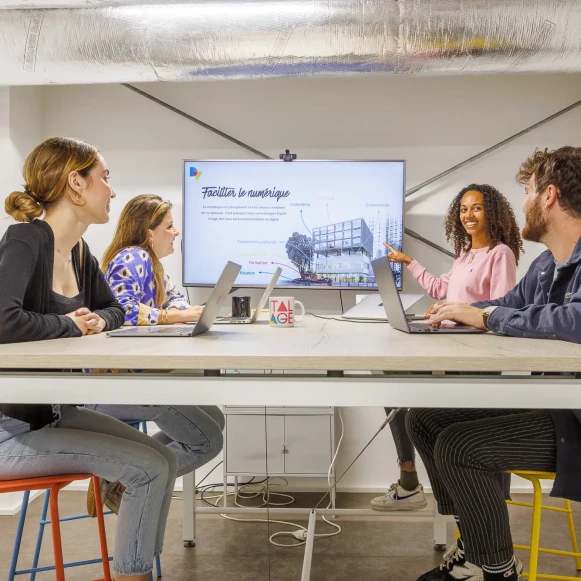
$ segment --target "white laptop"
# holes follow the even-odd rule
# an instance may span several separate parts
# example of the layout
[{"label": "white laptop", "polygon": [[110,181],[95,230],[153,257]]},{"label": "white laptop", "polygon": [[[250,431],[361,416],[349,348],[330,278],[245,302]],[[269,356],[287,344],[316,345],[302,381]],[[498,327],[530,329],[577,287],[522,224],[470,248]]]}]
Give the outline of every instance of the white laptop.
[{"label": "white laptop", "polygon": [[106,333],[110,337],[193,337],[207,332],[211,327],[230,292],[237,276],[242,266],[232,262],[228,262],[218,280],[210,296],[198,321],[193,325],[145,326],[126,327]]},{"label": "white laptop", "polygon": [[258,303],[251,317],[228,317],[218,318],[215,322],[215,324],[250,324],[255,322],[260,315],[272,292],[283,270],[278,266]]}]

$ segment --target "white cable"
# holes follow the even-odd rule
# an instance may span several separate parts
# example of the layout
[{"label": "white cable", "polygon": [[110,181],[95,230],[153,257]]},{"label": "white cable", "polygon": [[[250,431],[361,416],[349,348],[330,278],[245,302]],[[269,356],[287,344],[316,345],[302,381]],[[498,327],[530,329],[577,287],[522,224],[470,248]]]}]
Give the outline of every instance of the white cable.
[{"label": "white cable", "polygon": [[[234,495],[236,506],[244,508],[246,507],[238,503],[238,498],[245,499],[257,498],[262,494],[262,503],[257,508],[268,506],[287,506],[294,503],[295,499],[291,495],[277,492],[270,492],[271,486],[280,486],[280,484],[271,484],[271,480],[278,478],[284,481],[285,485],[289,482],[279,477],[273,477],[260,484],[248,484],[240,487],[238,493],[225,491],[220,495],[205,497],[203,500],[216,499],[214,506],[218,506],[219,502],[226,496]],[[220,514],[221,517],[232,521],[257,523],[280,524],[294,527],[298,530],[293,532],[285,531],[274,533],[269,537],[269,542],[275,546],[285,548],[300,547],[306,543],[308,529],[296,523],[269,519],[247,519],[232,517],[225,514]],[[340,408],[337,407],[341,425],[341,435],[328,471],[328,489],[332,490],[331,476],[345,433],[344,424]],[[338,530],[331,533],[315,534],[315,538],[326,538],[338,535],[342,530],[338,524],[331,522],[323,515],[323,521]],[[299,542],[292,544],[281,544],[273,540],[280,537],[292,537]],[[271,495],[287,498],[288,502],[276,503],[270,501]],[[245,493],[244,490],[253,486],[258,486],[258,491]],[[332,506],[331,496],[327,508]]]},{"label": "white cable", "polygon": [[[271,490],[270,492],[271,484],[271,479],[268,479],[267,482],[261,485],[261,489],[253,493],[245,493],[244,489],[250,486],[244,486],[240,488],[238,495],[235,495],[235,505],[244,509],[244,506],[238,502],[238,498],[243,499],[252,499],[262,495],[262,504],[258,506],[258,508],[265,507],[269,505],[281,507],[293,504],[295,500],[293,496],[284,493],[272,492],[273,497],[274,496],[282,497],[288,500],[284,502],[270,502]],[[281,479],[286,483],[283,485],[288,485],[288,481]],[[271,486],[277,486],[275,483]]]},{"label": "white cable", "polygon": [[[269,521],[275,523],[288,524],[298,528],[298,530],[293,532],[285,531],[278,532],[270,536],[269,541],[274,545],[279,547],[290,548],[301,546],[306,543],[307,533],[307,529],[301,525],[294,523],[281,523],[281,521]],[[328,472],[328,490],[332,491],[331,476],[345,432],[344,428],[344,424],[340,408],[337,408],[341,424],[341,435],[331,463]],[[322,518],[325,522],[337,530],[331,533],[327,533],[315,534],[315,540],[318,538],[326,538],[339,535],[342,531],[341,527],[337,524],[329,521],[324,514]],[[272,540],[279,537],[292,537],[300,542],[290,545],[277,543]],[[329,503],[327,509],[331,508],[332,504],[332,498],[330,494]]]},{"label": "white cable", "polygon": [[[300,529],[294,532],[282,531],[271,535],[270,542],[276,546],[288,548],[300,546],[306,544],[307,529],[294,523],[288,523]],[[340,408],[337,408],[341,424],[341,435],[334,455],[328,471],[328,488],[330,492],[334,486],[331,483],[331,476],[340,448],[345,433],[344,424]],[[328,520],[325,514],[322,518],[325,522],[337,530],[331,533],[325,533],[315,534],[315,540],[318,538],[327,538],[339,535],[343,531],[339,525]],[[292,536],[300,542],[291,545],[275,543],[272,539],[284,536]],[[329,504],[328,502],[327,509],[331,508],[332,504],[332,497],[330,493]]]},{"label": "white cable", "polygon": [[[270,487],[281,486],[281,484],[273,483],[272,480],[279,479],[283,481],[282,487],[288,485],[288,481],[280,477],[271,477],[264,482],[252,483],[248,483],[240,486],[238,494],[234,492],[227,492],[227,496],[236,496],[235,505],[244,509],[248,506],[237,503],[237,498],[246,499],[252,499],[262,495],[262,503],[252,508],[260,508],[270,504],[276,506],[286,506],[292,504],[295,500],[291,495],[275,492],[270,492]],[[204,501],[209,500],[218,499],[214,506],[218,506],[218,502],[224,498],[224,493],[219,495],[207,496],[203,496]],[[281,503],[268,502],[271,495],[276,496],[281,496],[289,500]],[[245,492],[245,488],[258,487],[256,491],[252,492]],[[207,488],[211,488],[221,486],[221,484],[216,484]],[[230,488],[235,485],[229,485]]]},{"label": "white cable", "polygon": [[[270,486],[278,486],[276,483],[271,485],[270,481],[274,479],[269,478],[266,482],[258,485],[260,487],[256,492],[245,493],[244,489],[258,484],[251,484],[242,486],[237,496],[235,492],[227,492],[227,496],[235,495],[235,504],[240,507],[245,508],[245,506],[238,503],[238,498],[252,499],[262,495],[262,501],[261,505],[252,508],[260,508],[269,504],[277,506],[286,506],[293,503],[295,499],[290,495],[282,493],[270,492]],[[258,522],[287,525],[296,527],[301,530],[295,532],[304,532],[304,538],[306,539],[307,528],[291,522],[268,519],[247,519],[232,517],[225,514],[220,514],[221,517],[231,521],[242,522],[251,522],[256,523]],[[272,540],[277,536],[282,536],[281,532],[272,534],[269,540],[273,545],[280,547],[300,546],[305,543],[303,541],[294,545],[282,545]],[[284,497],[291,500],[281,503],[274,503],[269,500],[271,495]],[[208,497],[216,500],[213,506],[218,506],[219,502],[224,496],[224,494]],[[293,533],[287,532],[287,535],[293,536]],[[281,479],[287,484],[289,483],[284,479]],[[207,500],[208,496],[203,498]]]},{"label": "white cable", "polygon": [[[331,474],[337,458],[340,447],[341,446],[345,431],[344,428],[344,424],[342,416],[341,409],[337,407],[340,421],[341,425],[341,435],[333,458],[328,472],[328,487],[330,491],[332,489],[331,480]],[[315,535],[317,537],[328,537],[338,535],[342,530],[340,526],[327,520],[326,516],[322,516],[323,520],[332,526],[337,528],[338,530],[334,533]],[[330,495],[329,503],[327,508],[330,508],[332,504],[332,496]]]}]

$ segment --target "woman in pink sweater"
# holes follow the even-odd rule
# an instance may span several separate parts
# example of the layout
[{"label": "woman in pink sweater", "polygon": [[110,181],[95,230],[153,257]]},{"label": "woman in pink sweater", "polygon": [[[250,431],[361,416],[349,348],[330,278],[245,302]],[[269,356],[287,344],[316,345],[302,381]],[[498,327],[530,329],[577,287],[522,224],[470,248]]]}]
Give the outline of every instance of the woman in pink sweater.
[{"label": "woman in pink sweater", "polygon": [[454,199],[448,211],[445,224],[447,241],[453,240],[456,258],[449,272],[439,277],[432,275],[413,258],[386,244],[389,262],[398,262],[406,264],[408,270],[427,293],[434,299],[469,303],[495,299],[503,296],[516,285],[516,269],[522,248],[522,241],[512,208],[507,200],[498,190],[488,185],[471,185],[462,190]]},{"label": "woman in pink sweater", "polygon": [[[434,299],[470,303],[502,297],[516,285],[516,266],[523,250],[520,232],[511,206],[504,196],[492,186],[472,184],[459,192],[450,205],[445,222],[446,238],[453,241],[456,258],[449,272],[438,277],[430,273],[413,258],[385,243],[388,252],[387,257],[390,262],[403,263],[426,292]],[[415,510],[426,506],[426,499],[415,468],[415,453],[405,428],[405,417],[408,410],[400,410],[390,425],[398,454],[400,469],[400,480],[392,485],[386,494],[371,500],[371,507],[376,510]],[[505,495],[509,495],[510,481],[504,480]],[[386,408],[387,414],[392,410]]]}]

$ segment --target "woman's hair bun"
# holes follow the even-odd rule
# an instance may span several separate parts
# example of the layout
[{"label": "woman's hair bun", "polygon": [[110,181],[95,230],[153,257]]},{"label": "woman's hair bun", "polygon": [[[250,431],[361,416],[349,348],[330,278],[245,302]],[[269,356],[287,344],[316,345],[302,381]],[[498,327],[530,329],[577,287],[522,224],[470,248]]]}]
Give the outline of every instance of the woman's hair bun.
[{"label": "woman's hair bun", "polygon": [[22,191],[14,191],[5,199],[5,212],[18,222],[31,222],[36,218],[41,217],[43,213],[43,206],[28,194]]}]

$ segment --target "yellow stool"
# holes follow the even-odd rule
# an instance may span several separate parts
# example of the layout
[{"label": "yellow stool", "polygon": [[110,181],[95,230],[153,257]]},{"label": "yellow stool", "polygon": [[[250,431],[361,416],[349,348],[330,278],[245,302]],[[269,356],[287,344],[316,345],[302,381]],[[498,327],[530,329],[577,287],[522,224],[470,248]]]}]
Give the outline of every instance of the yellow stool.
[{"label": "yellow stool", "polygon": [[[579,581],[579,577],[538,574],[537,569],[538,556],[539,552],[572,557],[574,558],[577,571],[581,571],[581,554],[578,549],[570,500],[564,499],[564,508],[542,505],[542,493],[540,480],[555,480],[556,473],[535,471],[514,470],[509,472],[530,481],[533,485],[534,497],[533,504],[507,500],[507,504],[529,507],[533,509],[530,546],[520,545],[515,544],[513,548],[530,551],[529,571],[522,574],[530,581],[535,581],[539,579],[549,579],[563,581]],[[542,509],[566,513],[568,522],[573,551],[564,551],[539,547],[541,516]]]}]

